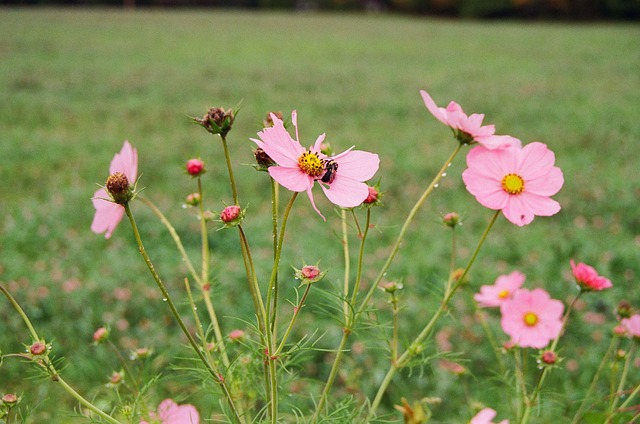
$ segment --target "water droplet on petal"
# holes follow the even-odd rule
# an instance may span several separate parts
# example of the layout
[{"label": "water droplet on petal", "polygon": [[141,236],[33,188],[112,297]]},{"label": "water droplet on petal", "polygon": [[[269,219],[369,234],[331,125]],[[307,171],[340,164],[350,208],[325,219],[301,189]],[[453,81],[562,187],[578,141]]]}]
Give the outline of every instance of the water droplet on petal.
[{"label": "water droplet on petal", "polygon": [[167,298],[163,298],[162,301],[166,302],[169,300]]},{"label": "water droplet on petal", "polygon": [[438,188],[439,186],[439,184],[435,184],[434,187],[434,188]]}]

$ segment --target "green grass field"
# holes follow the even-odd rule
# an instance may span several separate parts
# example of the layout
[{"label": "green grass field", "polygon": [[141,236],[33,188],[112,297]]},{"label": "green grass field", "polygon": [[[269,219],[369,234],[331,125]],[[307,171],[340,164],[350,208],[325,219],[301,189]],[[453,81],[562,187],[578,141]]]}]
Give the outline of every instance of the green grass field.
[{"label": "green grass field", "polygon": [[[196,189],[181,167],[189,157],[202,156],[209,170],[204,179],[211,209],[218,210],[231,201],[220,143],[186,118],[201,115],[211,106],[242,107],[229,138],[243,206],[249,204],[246,226],[262,273],[269,272],[270,246],[269,185],[264,175],[251,169],[253,138],[267,112],[298,110],[301,139],[309,146],[321,132],[340,151],[353,145],[380,154],[385,207],[376,209],[364,281],[374,277],[408,210],[455,145],[449,130],[430,115],[417,92],[426,88],[441,107],[455,99],[467,113],[484,113],[499,133],[548,144],[565,174],[565,186],[555,198],[564,206],[560,214],[519,229],[500,218],[471,274],[471,286],[460,294],[455,311],[440,326],[465,330],[451,337],[457,351],[479,349],[469,341],[483,332],[460,317],[472,315],[471,294],[503,273],[518,269],[527,275],[527,286],[543,286],[557,299],[571,297],[569,259],[591,263],[616,286],[606,293],[586,297],[582,312],[602,312],[612,321],[614,307],[623,299],[640,308],[640,187],[638,145],[640,138],[640,29],[637,25],[454,21],[398,16],[347,14],[262,13],[212,10],[123,12],[116,10],[0,9],[0,282],[8,286],[46,339],[54,339],[55,354],[65,358],[65,377],[90,398],[113,399],[113,392],[103,386],[118,362],[107,350],[91,346],[92,331],[107,322],[114,330],[114,340],[123,350],[149,345],[160,353],[147,368],[150,374],[166,370],[153,399],[171,395],[193,402],[207,412],[201,393],[167,370],[185,354],[180,337],[144,266],[125,222],[108,242],[88,230],[94,212],[89,198],[107,176],[108,163],[127,138],[138,150],[144,191],[174,223],[190,253],[199,258],[198,222],[181,207],[185,195]],[[461,155],[415,222],[388,277],[403,280],[407,291],[403,329],[421,328],[447,273],[448,236],[438,222],[440,214],[455,210],[467,218],[460,237],[462,266],[491,214],[466,193],[460,177],[465,162]],[[326,281],[339,286],[342,274],[339,220],[327,200],[317,195],[318,205],[329,219],[325,224],[301,197],[290,222],[282,269],[318,261],[330,270]],[[388,413],[401,397],[441,396],[444,401],[434,408],[434,422],[462,422],[471,415],[463,393],[469,389],[475,400],[491,403],[501,395],[486,388],[496,386],[482,371],[462,384],[435,368],[399,376],[383,406]],[[556,393],[549,393],[545,418],[569,416],[578,395],[570,387],[584,387],[608,344],[609,329],[575,319],[572,336],[564,340],[579,368],[551,374]],[[35,410],[27,422],[72,422],[74,403],[54,384],[33,376],[29,365],[8,357],[0,369],[0,393],[19,392]],[[235,232],[210,232],[218,314],[253,319]],[[335,394],[354,393],[357,399],[373,395],[389,361],[382,341],[376,331],[364,331],[354,339],[364,351],[350,359]],[[185,271],[166,230],[141,203],[133,205],[149,251],[166,283],[178,291]],[[0,301],[0,349],[3,354],[20,351],[30,336],[4,299]],[[300,335],[319,329],[321,348],[335,348],[341,330],[317,308],[313,297],[298,329]],[[317,364],[302,372],[321,379],[329,363],[318,353]],[[222,324],[225,333],[244,324],[229,317]],[[311,378],[301,390],[318,390]],[[375,301],[387,310],[382,294]]]}]

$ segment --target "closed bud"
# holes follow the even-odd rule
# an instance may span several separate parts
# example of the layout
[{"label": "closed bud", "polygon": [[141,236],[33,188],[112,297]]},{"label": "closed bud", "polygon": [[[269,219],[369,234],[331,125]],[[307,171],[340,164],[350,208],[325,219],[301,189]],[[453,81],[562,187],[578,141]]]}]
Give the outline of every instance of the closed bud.
[{"label": "closed bud", "polygon": [[99,327],[93,334],[93,340],[95,344],[98,344],[106,340],[109,336],[109,331],[108,329],[104,327]]},{"label": "closed bud", "polygon": [[2,403],[7,406],[11,407],[18,403],[19,399],[16,395],[11,393],[6,393],[8,394],[3,395],[1,399]]},{"label": "closed bud", "polygon": [[191,206],[197,206],[200,204],[201,198],[200,194],[196,192],[195,192],[188,195],[187,196],[185,200],[186,205]]},{"label": "closed bud", "polygon": [[225,225],[227,227],[238,225],[244,216],[244,211],[237,205],[232,205],[224,208],[220,215],[220,219]]},{"label": "closed bud", "polygon": [[204,168],[204,162],[199,159],[195,158],[187,161],[186,165],[186,169],[187,173],[193,177],[196,177],[200,176],[206,172]]},{"label": "closed bud", "polygon": [[203,126],[208,131],[213,134],[220,134],[223,138],[231,129],[235,117],[232,109],[225,111],[225,109],[219,107],[209,108],[209,111],[201,118],[193,118],[195,122]]},{"label": "closed bud", "polygon": [[317,282],[323,279],[327,271],[321,271],[317,266],[313,265],[306,265],[299,269],[294,268],[295,272],[295,278],[301,280],[302,284],[312,284]]},{"label": "closed bud", "polygon": [[265,171],[271,166],[276,164],[270,156],[261,148],[257,148],[254,152],[255,159],[257,164],[255,167],[256,169],[261,171]]},{"label": "closed bud", "polygon": [[460,223],[460,217],[458,213],[454,212],[450,212],[442,216],[442,220],[443,224],[453,229],[454,228]]},{"label": "closed bud", "polygon": [[35,356],[43,355],[47,350],[47,346],[44,342],[38,341],[32,344],[29,349],[30,353]]},{"label": "closed bud", "polygon": [[125,174],[121,172],[116,172],[108,177],[107,181],[105,186],[107,191],[111,196],[115,203],[122,205],[128,203],[133,197],[133,193],[129,182]]}]

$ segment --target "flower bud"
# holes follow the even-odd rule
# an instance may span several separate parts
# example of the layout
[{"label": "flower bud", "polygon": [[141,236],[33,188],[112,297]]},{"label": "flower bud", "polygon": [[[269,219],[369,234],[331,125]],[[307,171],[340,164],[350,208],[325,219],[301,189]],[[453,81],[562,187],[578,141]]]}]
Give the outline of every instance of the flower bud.
[{"label": "flower bud", "polygon": [[131,352],[130,357],[131,360],[144,359],[145,359],[151,355],[152,351],[151,349],[144,347],[142,348],[138,348]]},{"label": "flower bud", "polygon": [[295,272],[295,278],[301,280],[302,284],[312,284],[317,282],[323,279],[327,271],[322,272],[317,266],[311,265],[306,265],[299,269],[294,268]]},{"label": "flower bud", "polygon": [[262,122],[265,128],[274,126],[273,125],[273,120],[271,116],[272,114],[276,116],[278,119],[283,120],[283,113],[278,111],[276,112],[271,112],[267,113],[266,119]]},{"label": "flower bud", "polygon": [[621,301],[618,305],[617,310],[617,314],[620,319],[627,318],[631,317],[633,310],[629,302],[625,301]]},{"label": "flower bud", "polygon": [[185,203],[189,206],[197,206],[200,204],[201,198],[200,194],[196,192],[190,194],[186,196]]},{"label": "flower bud", "polygon": [[270,156],[261,148],[257,148],[254,152],[255,157],[257,165],[255,165],[256,170],[265,171],[271,166],[276,164]]},{"label": "flower bud", "polygon": [[133,198],[133,194],[131,187],[127,178],[125,174],[121,172],[116,172],[108,177],[107,181],[105,186],[107,191],[111,196],[115,203],[123,205],[129,202]]},{"label": "flower bud", "polygon": [[552,365],[556,363],[557,359],[557,355],[555,352],[550,350],[547,350],[542,353],[540,358],[543,364]]},{"label": "flower bud", "polygon": [[11,407],[18,403],[19,399],[16,395],[11,393],[6,393],[8,394],[3,395],[1,399],[2,403],[7,406]]},{"label": "flower bud", "polygon": [[231,129],[235,117],[232,109],[225,111],[223,108],[215,107],[210,109],[202,118],[194,118],[195,122],[201,125],[208,131],[213,134],[220,134],[223,138]]},{"label": "flower bud", "polygon": [[47,347],[45,343],[40,341],[37,341],[32,344],[29,349],[30,353],[35,356],[43,355],[47,350]]},{"label": "flower bud", "polygon": [[232,330],[228,335],[229,339],[233,341],[242,339],[245,335],[245,333],[243,330],[239,329],[234,329],[236,330]]},{"label": "flower bud", "polygon": [[368,186],[368,194],[366,198],[363,202],[363,203],[367,204],[371,204],[377,201],[378,201],[379,194],[378,190],[374,187]]},{"label": "flower bud", "polygon": [[118,385],[123,382],[124,378],[124,376],[123,372],[116,372],[114,371],[111,376],[110,376],[108,385],[113,387]]},{"label": "flower bud", "polygon": [[195,158],[187,161],[186,166],[187,173],[193,177],[197,177],[200,176],[206,172],[204,168],[204,162],[199,159]]},{"label": "flower bud", "polygon": [[442,220],[443,224],[453,229],[454,228],[460,223],[460,217],[458,213],[454,212],[450,212],[442,216]]},{"label": "flower bud", "polygon": [[403,285],[402,283],[394,282],[388,282],[383,284],[382,283],[381,287],[384,291],[390,294],[392,294],[399,290],[403,289]]},{"label": "flower bud", "polygon": [[99,327],[93,334],[93,340],[95,344],[98,344],[106,340],[109,336],[109,331],[108,329],[104,327]]},{"label": "flower bud", "polygon": [[236,225],[240,222],[244,215],[242,209],[237,205],[232,205],[224,208],[220,215],[220,220],[228,226]]}]

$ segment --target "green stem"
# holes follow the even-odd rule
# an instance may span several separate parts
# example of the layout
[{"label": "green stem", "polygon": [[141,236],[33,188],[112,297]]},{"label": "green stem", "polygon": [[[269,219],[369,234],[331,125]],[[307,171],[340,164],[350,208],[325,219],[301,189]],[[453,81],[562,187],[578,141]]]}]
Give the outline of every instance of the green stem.
[{"label": "green stem", "polygon": [[349,285],[350,275],[350,259],[348,235],[348,228],[346,220],[346,210],[342,208],[341,213],[342,242],[343,252],[344,268],[343,281],[343,294],[344,298],[343,303],[343,310],[345,326],[348,322],[350,313],[349,314],[350,308],[348,302],[349,291],[350,289]]},{"label": "green stem", "polygon": [[405,234],[418,211],[428,197],[437,186],[439,182],[446,173],[446,171],[463,145],[458,144],[453,152],[443,165],[411,210],[408,215],[386,261],[375,280],[372,284],[356,312],[356,319],[363,312],[376,289],[386,274],[398,251],[404,239]]},{"label": "green stem", "polygon": [[273,355],[277,357],[281,353],[292,330],[298,316],[301,310],[304,305],[312,284],[306,284],[306,288],[300,301],[294,310],[294,313],[280,343],[280,344],[276,350]]},{"label": "green stem", "polygon": [[[636,396],[640,393],[640,384],[637,384],[636,386],[625,401],[620,406],[619,410],[624,410],[629,404],[633,399]],[[638,345],[637,341],[629,355],[630,358],[634,357],[637,350],[637,343]]]},{"label": "green stem", "polygon": [[[138,196],[137,198],[144,202],[154,213],[166,227],[173,239],[192,277],[196,282],[201,290],[207,311],[213,327],[217,345],[219,346],[222,353],[223,364],[228,367],[230,363],[224,346],[224,342],[215,310],[211,300],[210,292],[207,286],[204,284],[208,282],[208,271],[203,269],[202,275],[207,276],[204,280],[196,271],[186,252],[180,238],[175,229],[165,216],[162,213],[152,202],[145,198]],[[202,207],[200,213],[201,225],[206,227],[206,223],[204,219]],[[209,261],[207,258],[206,262],[208,265]],[[207,252],[210,252],[207,246]],[[208,245],[208,237],[206,242]],[[203,239],[203,246],[205,242]],[[203,262],[205,261],[203,255]],[[205,249],[203,248],[203,254]]]},{"label": "green stem", "polygon": [[428,323],[405,351],[396,361],[392,363],[380,386],[376,395],[370,407],[369,412],[368,419],[371,420],[375,417],[375,413],[387,388],[391,382],[396,371],[404,367],[420,350],[420,345],[425,338],[431,333],[435,324],[446,309],[450,300],[462,283],[476,259],[491,229],[500,213],[498,209],[494,214],[487,227],[481,237],[464,271],[452,288],[449,293],[446,293],[438,309]]},{"label": "green stem", "polygon": [[[59,383],[67,393],[77,400],[82,405],[96,414],[106,421],[113,424],[119,424],[118,421],[94,405],[83,397],[77,392],[66,382],[55,368],[48,355],[48,353],[44,353],[42,360],[42,365],[52,378],[52,381]],[[34,342],[40,341],[36,331],[27,315],[21,307],[5,287],[0,283],[0,289],[12,306],[21,317],[28,329]]]},{"label": "green stem", "polygon": [[[546,377],[551,368],[547,366],[542,369],[535,387],[530,396],[526,399],[524,412],[520,424],[525,424],[528,422],[532,409],[536,402]],[[553,341],[549,349],[547,349],[555,353],[560,338],[567,324],[571,312],[574,306],[583,292],[579,291],[570,304],[567,309],[562,320],[561,329],[558,336]]]},{"label": "green stem", "polygon": [[[279,197],[278,183],[272,178],[270,178],[272,193],[272,228],[273,250],[273,258],[275,262],[279,244],[278,243],[278,219]],[[274,289],[271,321],[272,325],[271,332],[272,330],[274,338],[278,338],[276,333],[277,327],[275,326],[277,315],[277,309],[279,294],[278,274],[276,270]]]},{"label": "green stem", "polygon": [[166,301],[176,321],[195,352],[215,381],[219,384],[231,410],[235,421],[240,423],[244,422],[243,421],[234,402],[225,380],[214,366],[207,359],[186,326],[175,306],[164,284],[157,273],[144,247],[134,218],[128,203],[124,203],[125,213],[129,219],[139,251],[163,296],[163,300]]},{"label": "green stem", "polygon": [[232,192],[233,200],[235,205],[239,205],[237,190],[234,176],[228,147],[226,139],[226,136],[220,135],[222,141],[225,158],[228,170],[229,178]]},{"label": "green stem", "polygon": [[[606,424],[609,424],[615,415],[620,397],[623,393],[624,387],[627,381],[629,369],[633,360],[635,356],[635,350],[636,346],[634,345],[631,352],[628,352],[627,356],[621,377],[616,391],[613,397],[613,401],[610,406]],[[628,402],[628,398],[623,405],[625,405],[625,407]]]},{"label": "green stem", "polygon": [[613,337],[607,351],[603,357],[594,376],[591,381],[590,385],[586,392],[582,401],[578,409],[575,414],[571,424],[578,424],[583,412],[586,407],[586,403],[594,389],[598,381],[601,374],[609,360],[609,358],[615,350],[619,340],[617,337]]}]

